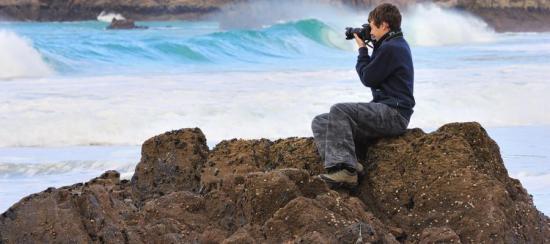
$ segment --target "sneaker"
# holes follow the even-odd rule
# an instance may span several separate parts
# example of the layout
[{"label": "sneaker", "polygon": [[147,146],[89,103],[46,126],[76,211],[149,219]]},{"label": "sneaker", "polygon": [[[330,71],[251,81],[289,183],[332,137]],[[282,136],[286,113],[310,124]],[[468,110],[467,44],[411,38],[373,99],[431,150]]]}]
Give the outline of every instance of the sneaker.
[{"label": "sneaker", "polygon": [[335,188],[340,187],[347,187],[352,188],[356,186],[357,186],[358,176],[357,177],[357,172],[353,172],[347,169],[338,169],[340,170],[335,170],[326,174],[322,174],[321,173],[320,178],[330,185],[330,186]]}]

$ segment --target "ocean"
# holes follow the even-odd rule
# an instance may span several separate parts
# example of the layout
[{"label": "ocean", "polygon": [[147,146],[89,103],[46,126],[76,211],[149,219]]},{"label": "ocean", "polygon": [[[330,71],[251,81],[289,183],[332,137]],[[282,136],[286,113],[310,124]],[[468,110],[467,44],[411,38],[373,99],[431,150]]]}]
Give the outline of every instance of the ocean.
[{"label": "ocean", "polygon": [[[254,17],[252,22],[234,21],[228,26],[223,16],[201,21],[161,21],[136,22],[150,28],[143,30],[106,30],[108,16],[102,16],[96,21],[68,22],[0,22],[0,160],[0,213],[25,196],[53,187],[85,182],[107,170],[118,170],[124,178],[130,178],[139,159],[141,143],[152,136],[171,130],[197,126],[205,133],[210,149],[223,139],[239,138],[250,139],[265,138],[274,139],[295,136],[312,136],[311,121],[314,116],[328,111],[332,104],[340,102],[367,102],[371,100],[370,90],[361,84],[354,69],[357,55],[355,43],[344,39],[344,27],[363,25],[368,13],[320,7],[313,11],[296,11],[282,19],[272,16]],[[533,198],[538,209],[550,216],[550,110],[545,106],[550,92],[550,33],[495,33],[482,21],[466,13],[443,9],[433,5],[418,5],[404,13],[403,30],[412,50],[415,69],[415,96],[417,103],[409,127],[419,127],[428,133],[449,122],[478,121],[498,143],[510,176],[519,179]]]}]

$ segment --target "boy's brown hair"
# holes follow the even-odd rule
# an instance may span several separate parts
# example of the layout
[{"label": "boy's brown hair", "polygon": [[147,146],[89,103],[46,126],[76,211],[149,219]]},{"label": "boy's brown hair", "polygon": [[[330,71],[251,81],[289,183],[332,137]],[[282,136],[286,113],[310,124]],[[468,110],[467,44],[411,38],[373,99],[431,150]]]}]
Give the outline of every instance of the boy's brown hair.
[{"label": "boy's brown hair", "polygon": [[402,18],[399,9],[395,5],[388,3],[384,3],[379,5],[369,13],[368,21],[370,22],[372,21],[376,27],[380,27],[380,26],[384,21],[388,24],[390,29],[396,31],[401,29],[401,20]]}]

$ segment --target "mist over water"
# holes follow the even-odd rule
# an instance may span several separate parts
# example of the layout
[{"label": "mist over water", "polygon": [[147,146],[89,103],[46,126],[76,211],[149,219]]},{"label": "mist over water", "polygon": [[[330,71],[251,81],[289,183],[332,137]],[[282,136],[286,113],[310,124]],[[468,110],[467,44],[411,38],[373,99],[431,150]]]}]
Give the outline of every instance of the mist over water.
[{"label": "mist over water", "polygon": [[366,20],[366,16],[362,13],[349,7],[341,5],[330,5],[321,1],[312,1],[286,0],[278,1],[261,0],[252,2],[244,2],[239,4],[229,5],[206,18],[220,23],[222,29],[258,29],[268,27],[275,24],[306,19],[316,19],[328,24],[338,30],[342,29],[348,25],[354,24],[359,26]]},{"label": "mist over water", "polygon": [[435,46],[455,44],[481,43],[494,41],[497,38],[495,32],[484,22],[479,18],[465,12],[460,12],[457,10],[444,9],[434,4],[419,4],[407,10],[404,15],[403,28],[407,35],[409,41],[415,45],[424,46]]},{"label": "mist over water", "polygon": [[[257,29],[272,25],[277,23],[307,19],[315,19],[323,22],[340,37],[345,27],[359,27],[363,24],[368,22],[368,13],[372,10],[359,10],[344,6],[336,6],[316,1],[307,1],[289,0],[276,2],[266,0],[228,6],[219,13],[212,15],[209,19],[219,22],[224,29]],[[488,42],[494,40],[495,32],[483,20],[467,12],[444,8],[432,3],[414,4],[402,10],[403,20],[403,29],[407,36],[409,42],[414,45],[431,46],[477,42]]]}]

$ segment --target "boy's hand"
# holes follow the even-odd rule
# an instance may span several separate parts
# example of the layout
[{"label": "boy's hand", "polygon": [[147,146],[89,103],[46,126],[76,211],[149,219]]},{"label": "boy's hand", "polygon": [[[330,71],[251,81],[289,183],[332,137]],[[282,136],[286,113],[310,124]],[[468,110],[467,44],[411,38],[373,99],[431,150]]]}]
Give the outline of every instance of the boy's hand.
[{"label": "boy's hand", "polygon": [[357,48],[366,47],[366,45],[364,41],[356,34],[358,33],[353,33],[355,38],[355,40],[358,46],[359,47]]}]

